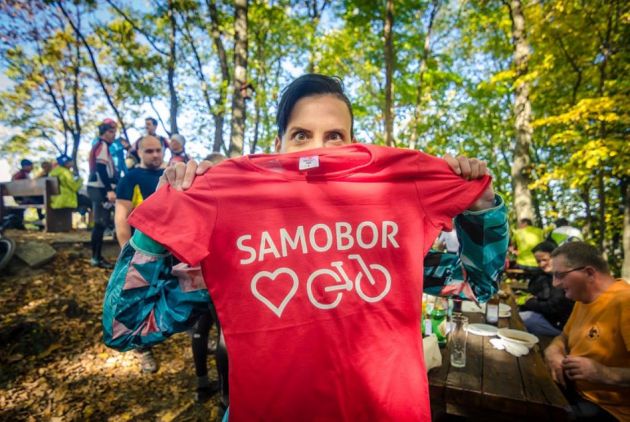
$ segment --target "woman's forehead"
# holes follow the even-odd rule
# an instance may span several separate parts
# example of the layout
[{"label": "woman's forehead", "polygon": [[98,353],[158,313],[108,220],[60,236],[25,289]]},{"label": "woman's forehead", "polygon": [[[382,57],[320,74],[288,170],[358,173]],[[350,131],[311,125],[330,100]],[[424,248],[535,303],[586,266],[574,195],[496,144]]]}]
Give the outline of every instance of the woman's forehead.
[{"label": "woman's forehead", "polygon": [[324,94],[325,95],[310,96],[302,98],[296,103],[292,110],[288,123],[289,127],[296,126],[305,129],[310,129],[319,128],[323,126],[338,126],[337,129],[344,129],[349,131],[352,125],[350,112],[346,103],[334,95]]}]

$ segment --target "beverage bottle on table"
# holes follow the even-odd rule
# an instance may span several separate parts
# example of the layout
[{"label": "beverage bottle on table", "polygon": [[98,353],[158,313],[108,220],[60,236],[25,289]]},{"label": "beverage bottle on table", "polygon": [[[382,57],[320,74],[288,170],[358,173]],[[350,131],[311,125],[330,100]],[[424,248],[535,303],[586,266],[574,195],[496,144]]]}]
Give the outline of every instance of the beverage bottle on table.
[{"label": "beverage bottle on table", "polygon": [[446,345],[447,339],[446,326],[447,328],[447,304],[446,299],[441,298],[437,298],[430,317],[431,321],[432,332],[437,336],[438,344],[442,347]]},{"label": "beverage bottle on table", "polygon": [[486,323],[494,325],[498,325],[499,315],[499,303],[500,303],[498,295],[494,295],[489,300],[486,305],[486,313],[485,315],[486,319]]}]

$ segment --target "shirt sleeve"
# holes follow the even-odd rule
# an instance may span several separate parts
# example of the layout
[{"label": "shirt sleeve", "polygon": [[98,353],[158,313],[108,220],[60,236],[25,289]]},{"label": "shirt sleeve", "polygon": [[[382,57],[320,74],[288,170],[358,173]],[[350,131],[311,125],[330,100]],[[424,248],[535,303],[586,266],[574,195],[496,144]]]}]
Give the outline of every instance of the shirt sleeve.
[{"label": "shirt sleeve", "polygon": [[504,203],[500,196],[496,195],[495,207],[485,210],[473,212],[469,211],[460,214],[455,220],[455,225],[461,245],[460,254],[431,252],[424,258],[424,292],[435,295],[457,297],[461,299],[485,302],[497,292],[504,266],[508,243],[507,211]]},{"label": "shirt sleeve", "polygon": [[120,182],[117,186],[116,191],[116,195],[117,199],[127,200],[131,201],[133,196],[133,190],[132,186],[133,184],[129,178],[129,176],[125,176]]},{"label": "shirt sleeve", "polygon": [[177,191],[169,185],[163,187],[149,197],[138,207],[133,211],[128,220],[129,224],[162,245],[181,261],[191,265],[196,265],[210,253],[210,242],[216,221],[218,208],[217,201],[208,182],[208,174],[196,178],[191,188],[185,191]]},{"label": "shirt sleeve", "polygon": [[469,181],[454,173],[445,160],[422,153],[420,153],[418,163],[419,178],[416,182],[420,202],[432,225],[438,228],[448,231],[452,230],[452,219],[456,216],[469,208],[481,195],[491,182],[491,178],[487,176]]}]

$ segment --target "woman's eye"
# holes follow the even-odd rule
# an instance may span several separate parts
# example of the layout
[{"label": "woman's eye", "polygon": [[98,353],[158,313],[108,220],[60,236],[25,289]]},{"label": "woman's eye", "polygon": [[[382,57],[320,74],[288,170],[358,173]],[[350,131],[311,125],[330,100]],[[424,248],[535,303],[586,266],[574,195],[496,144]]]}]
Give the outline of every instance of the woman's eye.
[{"label": "woman's eye", "polygon": [[339,143],[343,142],[343,137],[340,133],[336,133],[336,132],[328,135],[327,140],[327,142],[332,142]]},{"label": "woman's eye", "polygon": [[292,137],[294,141],[301,142],[302,142],[308,139],[305,133],[303,132],[295,132]]}]

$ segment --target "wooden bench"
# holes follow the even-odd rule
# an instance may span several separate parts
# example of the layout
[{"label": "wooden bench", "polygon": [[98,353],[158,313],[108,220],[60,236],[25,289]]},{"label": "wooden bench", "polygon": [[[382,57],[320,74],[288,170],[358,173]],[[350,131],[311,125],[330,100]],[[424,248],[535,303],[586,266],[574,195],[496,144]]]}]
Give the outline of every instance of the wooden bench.
[{"label": "wooden bench", "polygon": [[[59,183],[56,177],[45,178],[18,180],[0,183],[0,219],[7,215],[10,209],[19,209],[36,208],[45,210],[45,230],[49,232],[63,232],[72,230],[72,209],[52,209],[50,206],[50,196],[59,194]],[[4,201],[4,196],[24,197],[28,196],[43,197],[43,204],[30,204],[6,205]]]}]

